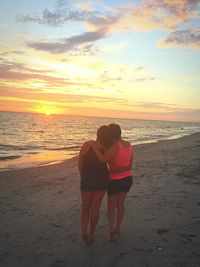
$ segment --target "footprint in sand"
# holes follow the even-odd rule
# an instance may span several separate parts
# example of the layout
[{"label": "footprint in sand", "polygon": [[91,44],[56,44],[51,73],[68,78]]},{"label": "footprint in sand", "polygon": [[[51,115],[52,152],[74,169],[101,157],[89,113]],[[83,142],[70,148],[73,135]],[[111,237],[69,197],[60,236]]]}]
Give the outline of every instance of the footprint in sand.
[{"label": "footprint in sand", "polygon": [[7,257],[11,254],[10,251],[6,251],[0,255],[0,261],[4,261],[6,258]]},{"label": "footprint in sand", "polygon": [[190,234],[184,233],[179,235],[183,238],[184,238],[185,241],[193,241],[193,238],[197,236],[194,234]]},{"label": "footprint in sand", "polygon": [[61,194],[65,192],[63,191],[58,191],[57,194]]},{"label": "footprint in sand", "polygon": [[50,267],[65,267],[66,266],[64,261],[62,260],[54,260],[50,265]]},{"label": "footprint in sand", "polygon": [[157,233],[160,234],[166,233],[169,232],[169,229],[165,229],[164,228],[160,229],[157,229]]},{"label": "footprint in sand", "polygon": [[62,225],[53,223],[50,223],[51,226],[58,227],[56,228],[62,227]]}]

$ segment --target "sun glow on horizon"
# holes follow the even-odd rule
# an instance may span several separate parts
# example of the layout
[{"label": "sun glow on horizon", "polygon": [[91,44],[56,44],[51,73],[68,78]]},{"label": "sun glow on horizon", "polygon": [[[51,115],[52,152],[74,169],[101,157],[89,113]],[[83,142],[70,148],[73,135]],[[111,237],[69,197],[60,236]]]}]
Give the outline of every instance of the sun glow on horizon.
[{"label": "sun glow on horizon", "polygon": [[39,107],[36,107],[31,110],[32,112],[40,114],[43,114],[47,116],[56,115],[61,115],[66,113],[65,110],[64,110],[59,107],[55,106],[51,105],[53,106],[40,105]]},{"label": "sun glow on horizon", "polygon": [[50,111],[46,111],[45,113],[48,117],[49,116],[52,114]]}]

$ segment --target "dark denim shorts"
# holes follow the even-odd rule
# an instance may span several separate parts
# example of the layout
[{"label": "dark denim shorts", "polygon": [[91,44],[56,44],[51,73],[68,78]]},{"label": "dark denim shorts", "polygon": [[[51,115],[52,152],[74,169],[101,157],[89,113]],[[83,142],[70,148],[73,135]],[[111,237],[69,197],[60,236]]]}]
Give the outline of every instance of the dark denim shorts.
[{"label": "dark denim shorts", "polygon": [[121,192],[129,192],[131,187],[133,183],[133,177],[131,176],[127,176],[129,177],[125,177],[125,178],[112,180],[110,179],[108,183],[108,189],[107,191],[108,195],[112,195],[117,194]]}]

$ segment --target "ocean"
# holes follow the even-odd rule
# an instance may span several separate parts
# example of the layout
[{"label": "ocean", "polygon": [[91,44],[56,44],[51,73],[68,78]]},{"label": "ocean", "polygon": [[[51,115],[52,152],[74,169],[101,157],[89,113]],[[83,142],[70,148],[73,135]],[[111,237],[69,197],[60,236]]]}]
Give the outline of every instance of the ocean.
[{"label": "ocean", "polygon": [[128,119],[106,118],[68,116],[64,115],[51,115],[49,116],[40,114],[7,112],[0,112],[0,170],[5,170],[30,167],[56,163],[78,155],[80,149],[83,142],[96,138],[96,132],[99,126],[112,123],[116,123],[120,125],[122,129],[122,135],[124,139],[128,140],[133,144],[156,142],[160,140],[178,138],[185,135],[189,135],[196,132],[200,132],[200,123],[190,122],[177,122]]}]

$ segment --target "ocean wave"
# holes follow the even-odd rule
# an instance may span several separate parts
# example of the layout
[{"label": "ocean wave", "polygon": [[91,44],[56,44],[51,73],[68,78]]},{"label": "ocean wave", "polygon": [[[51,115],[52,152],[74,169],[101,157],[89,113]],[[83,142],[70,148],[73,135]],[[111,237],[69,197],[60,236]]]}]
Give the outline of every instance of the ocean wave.
[{"label": "ocean wave", "polygon": [[80,146],[75,145],[73,146],[66,147],[56,148],[44,148],[47,150],[57,151],[66,150],[75,150],[80,149]]},{"label": "ocean wave", "polygon": [[15,156],[0,156],[0,160],[4,161],[9,160],[14,160],[19,158],[22,156],[17,155]]},{"label": "ocean wave", "polygon": [[138,141],[142,141],[155,140],[164,139],[170,136],[171,135],[154,134],[156,135],[148,135],[141,137],[134,137],[134,140],[132,140],[137,142]]},{"label": "ocean wave", "polygon": [[[72,150],[76,150],[80,149],[80,145],[74,145],[66,147],[54,147],[48,146],[50,147],[44,146],[24,146],[10,145],[0,144],[0,150],[3,151],[9,151],[13,150],[18,151],[29,150],[27,151],[40,150],[57,151],[68,150],[66,151]],[[36,152],[31,152],[34,153],[38,153]]]},{"label": "ocean wave", "polygon": [[10,145],[0,144],[0,150],[8,151],[13,150],[33,150],[38,149],[41,147],[31,146],[24,146]]},{"label": "ocean wave", "polygon": [[31,130],[26,130],[23,132],[32,133],[46,133],[46,131],[44,130],[37,130],[29,129]]}]

